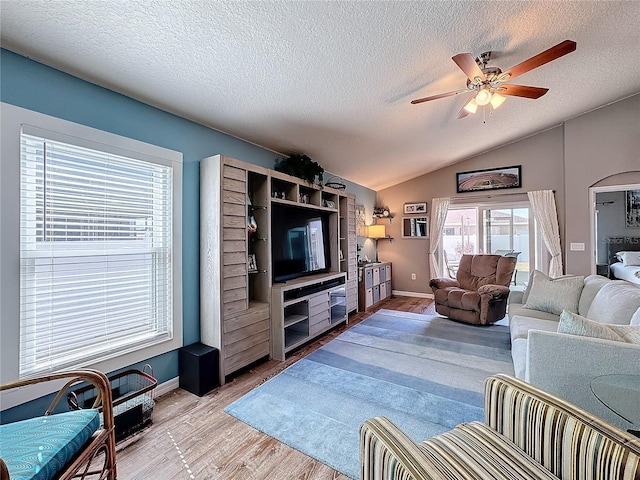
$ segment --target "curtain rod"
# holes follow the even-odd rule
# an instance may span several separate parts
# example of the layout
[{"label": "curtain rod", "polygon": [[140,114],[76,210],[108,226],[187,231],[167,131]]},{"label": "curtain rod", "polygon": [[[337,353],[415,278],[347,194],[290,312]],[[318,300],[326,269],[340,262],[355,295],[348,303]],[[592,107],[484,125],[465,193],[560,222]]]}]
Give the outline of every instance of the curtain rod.
[{"label": "curtain rod", "polygon": [[[528,192],[513,192],[511,193],[502,193],[490,194],[480,195],[462,196],[450,197],[451,200],[456,200],[477,199],[483,199],[488,198],[508,196],[519,195],[527,195]],[[551,191],[555,194],[557,192],[554,190]]]}]

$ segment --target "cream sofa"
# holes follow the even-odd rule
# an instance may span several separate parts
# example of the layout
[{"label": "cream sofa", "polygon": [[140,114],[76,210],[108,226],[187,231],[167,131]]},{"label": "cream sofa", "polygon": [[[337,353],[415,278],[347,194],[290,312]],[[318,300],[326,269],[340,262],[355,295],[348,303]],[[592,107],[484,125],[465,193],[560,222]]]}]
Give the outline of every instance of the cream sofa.
[{"label": "cream sofa", "polygon": [[368,420],[360,428],[361,480],[491,479],[544,479],[619,480],[640,478],[640,440],[621,430],[610,425],[587,412],[515,378],[504,375],[495,375],[485,381],[485,422],[464,423],[449,431],[418,444],[410,439],[388,419],[379,417]]},{"label": "cream sofa", "polygon": [[[618,374],[640,375],[640,345],[584,336],[558,333],[559,315],[526,307],[530,290],[523,293],[512,292],[508,309],[512,346],[512,353],[515,375],[548,392],[558,396],[624,429],[637,428],[605,407],[591,391],[591,380],[601,375]],[[577,314],[603,324],[636,325],[640,328],[640,287],[621,280],[610,280],[601,276],[593,275],[585,278],[577,303]]]}]

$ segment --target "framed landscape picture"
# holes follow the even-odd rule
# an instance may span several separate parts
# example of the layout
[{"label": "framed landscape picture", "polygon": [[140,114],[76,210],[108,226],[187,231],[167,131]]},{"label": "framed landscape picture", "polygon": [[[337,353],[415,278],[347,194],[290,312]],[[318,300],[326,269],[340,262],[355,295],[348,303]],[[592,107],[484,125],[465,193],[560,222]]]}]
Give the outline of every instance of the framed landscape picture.
[{"label": "framed landscape picture", "polygon": [[640,190],[627,190],[625,193],[625,216],[626,214],[625,224],[627,228],[640,228]]},{"label": "framed landscape picture", "polygon": [[456,174],[456,184],[458,193],[492,190],[500,189],[517,188],[522,187],[521,176],[521,166],[509,166],[511,167],[494,168],[474,171],[462,172]]}]

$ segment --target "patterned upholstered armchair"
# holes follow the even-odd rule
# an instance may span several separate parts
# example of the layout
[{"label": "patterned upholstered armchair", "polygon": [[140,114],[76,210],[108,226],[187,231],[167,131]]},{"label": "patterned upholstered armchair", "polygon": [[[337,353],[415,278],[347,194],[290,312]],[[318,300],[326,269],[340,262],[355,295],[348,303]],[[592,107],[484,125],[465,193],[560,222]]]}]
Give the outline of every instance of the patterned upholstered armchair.
[{"label": "patterned upholstered armchair", "polygon": [[640,440],[573,405],[534,387],[526,382],[504,375],[488,377],[485,383],[485,421],[465,423],[417,445],[387,418],[378,417],[365,421],[360,430],[361,480],[493,479],[513,479],[620,480],[640,478]]},{"label": "patterned upholstered armchair", "polygon": [[471,324],[485,325],[493,323],[503,318],[506,314],[507,300],[510,292],[509,287],[516,263],[516,257],[497,255],[463,255],[459,263],[456,275],[456,280],[449,278],[440,278],[432,279],[429,284],[434,294],[436,311],[440,314],[455,320]]},{"label": "patterned upholstered armchair", "polygon": [[[0,386],[0,391],[8,390],[51,381],[67,381],[56,395],[44,416],[22,420],[0,426],[0,480],[18,479],[48,479],[65,480],[75,478],[85,479],[116,480],[116,458],[112,396],[110,383],[107,377],[99,371],[86,369],[61,373],[18,381]],[[82,382],[87,382],[93,385],[98,393],[92,408],[52,414],[61,399],[66,398],[69,388]]]}]

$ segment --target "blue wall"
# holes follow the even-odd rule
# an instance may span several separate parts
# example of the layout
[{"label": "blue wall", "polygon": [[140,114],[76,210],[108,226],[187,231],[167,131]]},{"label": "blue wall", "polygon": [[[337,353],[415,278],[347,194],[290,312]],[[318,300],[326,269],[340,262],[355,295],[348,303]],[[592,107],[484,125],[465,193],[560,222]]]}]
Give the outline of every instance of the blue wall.
[{"label": "blue wall", "polygon": [[[98,129],[182,152],[184,161],[183,186],[183,342],[186,346],[200,340],[199,319],[199,160],[215,154],[222,154],[269,168],[273,167],[277,154],[212,129],[145,104],[11,52],[0,49],[0,101]],[[161,383],[178,376],[177,350],[148,360],[152,365],[156,378]],[[375,198],[375,192],[350,182],[349,190],[355,189],[366,197]],[[3,414],[3,423],[8,420],[6,410]]]}]

